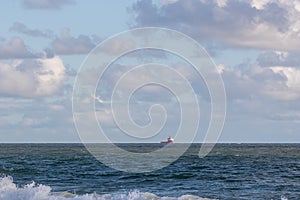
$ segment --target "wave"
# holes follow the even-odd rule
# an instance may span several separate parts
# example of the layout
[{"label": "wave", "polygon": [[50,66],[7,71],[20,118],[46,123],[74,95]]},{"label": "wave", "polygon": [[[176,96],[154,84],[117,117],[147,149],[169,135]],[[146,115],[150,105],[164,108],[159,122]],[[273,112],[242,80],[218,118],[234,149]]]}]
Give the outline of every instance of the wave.
[{"label": "wave", "polygon": [[6,176],[1,178],[0,179],[0,199],[3,200],[210,200],[206,198],[202,198],[198,196],[190,195],[185,195],[178,197],[161,197],[156,195],[152,193],[144,192],[140,192],[137,190],[132,191],[125,194],[106,194],[102,195],[95,193],[82,195],[78,195],[67,192],[51,192],[51,187],[33,182],[22,187],[18,187],[13,181],[13,178],[10,176]]}]

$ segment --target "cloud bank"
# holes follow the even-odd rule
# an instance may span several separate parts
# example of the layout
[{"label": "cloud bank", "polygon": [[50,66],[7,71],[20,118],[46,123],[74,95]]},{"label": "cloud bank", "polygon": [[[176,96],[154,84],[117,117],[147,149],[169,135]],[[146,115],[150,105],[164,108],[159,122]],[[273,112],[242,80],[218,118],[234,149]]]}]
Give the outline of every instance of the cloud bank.
[{"label": "cloud bank", "polygon": [[209,0],[193,1],[189,0],[185,1],[173,1],[160,5],[155,4],[150,1],[142,0],[134,4],[132,8],[135,19],[133,26],[141,27],[146,26],[159,26],[172,28],[183,32],[201,41],[206,40],[221,42],[225,45],[232,47],[246,47],[264,49],[269,49],[285,51],[294,50],[298,50],[300,45],[300,24],[299,20],[300,16],[299,2],[286,0],[246,1],[235,0],[229,1],[207,1]]}]

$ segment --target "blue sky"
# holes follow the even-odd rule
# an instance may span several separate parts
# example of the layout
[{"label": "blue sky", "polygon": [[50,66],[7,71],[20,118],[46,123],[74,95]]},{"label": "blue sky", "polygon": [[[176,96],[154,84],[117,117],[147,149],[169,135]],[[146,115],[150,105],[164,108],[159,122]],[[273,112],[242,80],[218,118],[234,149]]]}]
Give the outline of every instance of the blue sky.
[{"label": "blue sky", "polygon": [[[252,0],[219,0],[179,1],[175,0],[137,1],[119,1],[115,3],[111,1],[41,0],[4,1],[1,7],[0,56],[0,142],[80,142],[74,123],[72,112],[72,90],[77,71],[87,55],[98,43],[115,34],[134,28],[151,26],[169,28],[179,31],[191,37],[204,46],[215,63],[224,82],[227,98],[227,111],[225,124],[219,142],[300,142],[300,19],[300,2],[296,0],[266,0],[262,1]],[[161,133],[142,142],[158,142],[174,132],[179,122],[177,105],[170,101],[170,94],[165,91],[157,90],[152,94],[147,90],[136,96],[137,102],[132,102],[132,116],[140,123],[145,125],[149,120],[146,113],[152,102],[163,104],[169,112],[166,125]],[[95,96],[109,102],[111,86],[128,65],[143,63],[150,60],[170,64],[185,74],[193,73],[187,64],[174,56],[151,52],[143,52],[135,57],[143,59],[124,58],[115,63],[104,81],[107,87],[99,87]],[[98,118],[111,139],[120,142],[139,142],[139,140],[124,136],[117,130],[109,106],[98,105],[100,109],[97,113]],[[204,136],[203,131],[208,125],[210,101],[205,98],[207,92],[201,81],[192,76],[188,76],[199,97],[202,115],[199,132],[195,142],[201,142]],[[135,84],[132,80],[129,84]]]}]

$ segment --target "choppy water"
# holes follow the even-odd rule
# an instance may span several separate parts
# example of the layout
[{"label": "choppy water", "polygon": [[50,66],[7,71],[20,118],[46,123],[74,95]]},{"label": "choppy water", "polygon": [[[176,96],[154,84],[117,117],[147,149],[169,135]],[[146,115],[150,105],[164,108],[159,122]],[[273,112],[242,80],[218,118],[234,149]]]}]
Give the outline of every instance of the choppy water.
[{"label": "choppy water", "polygon": [[[0,200],[29,200],[102,199],[198,199],[206,198],[215,199],[300,199],[300,144],[218,144],[207,157],[200,159],[198,153],[201,144],[193,144],[183,156],[174,163],[167,167],[157,171],[139,174],[133,174],[114,170],[100,163],[80,144],[0,144]],[[133,151],[149,151],[159,148],[159,144],[121,144],[123,148]]]}]

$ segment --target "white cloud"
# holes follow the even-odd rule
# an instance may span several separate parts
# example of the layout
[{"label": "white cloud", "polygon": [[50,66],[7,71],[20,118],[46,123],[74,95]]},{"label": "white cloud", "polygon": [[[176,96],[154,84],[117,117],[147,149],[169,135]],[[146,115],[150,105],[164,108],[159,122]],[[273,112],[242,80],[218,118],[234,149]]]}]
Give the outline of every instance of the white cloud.
[{"label": "white cloud", "polygon": [[95,46],[95,45],[90,37],[85,35],[80,35],[76,38],[70,35],[70,29],[65,27],[61,33],[60,37],[58,37],[52,42],[52,46],[56,54],[62,54],[66,55],[75,54],[84,54],[90,52]]},{"label": "white cloud", "polygon": [[273,1],[271,0],[252,0],[251,5],[253,7],[259,10],[260,10],[264,9],[267,4]]},{"label": "white cloud", "polygon": [[37,37],[42,37],[49,38],[53,37],[53,33],[49,30],[43,31],[36,29],[32,29],[28,28],[25,24],[19,22],[15,22],[11,28],[9,29],[12,31],[14,31],[22,33],[30,36]]},{"label": "white cloud", "polygon": [[300,2],[296,0],[294,1],[293,1],[295,8],[299,13],[300,11]]},{"label": "white cloud", "polygon": [[48,59],[37,59],[38,63],[41,67],[37,73],[36,77],[38,81],[39,86],[36,90],[36,94],[39,96],[45,96],[57,93],[59,90],[63,80],[65,80],[65,68],[63,63],[61,59],[57,56],[56,57]]},{"label": "white cloud", "polygon": [[51,58],[28,59],[24,60],[13,60],[10,64],[2,62],[0,62],[0,94],[7,96],[17,96],[30,98],[48,96],[56,94],[60,92],[61,86],[66,77],[65,76],[65,67],[61,59],[57,56]]},{"label": "white cloud", "polygon": [[35,55],[28,50],[22,39],[18,37],[14,37],[6,44],[0,44],[0,59],[6,59],[25,58],[32,58],[36,57]]},{"label": "white cloud", "polygon": [[287,79],[286,83],[288,87],[293,88],[299,88],[300,90],[300,70],[296,68],[288,67],[274,66],[276,67],[271,67],[272,70],[277,73],[283,74]]},{"label": "white cloud", "polygon": [[221,73],[226,87],[227,95],[230,101],[235,101],[239,99],[254,99],[252,98],[264,99],[264,101],[272,102],[277,100],[288,101],[300,99],[300,70],[294,67],[273,66],[265,67],[255,66],[251,66],[251,68],[246,70],[225,68],[220,68],[222,69]]},{"label": "white cloud", "polygon": [[290,67],[288,66],[296,67],[300,67],[300,51],[294,52],[290,52],[272,51],[265,51],[267,52],[263,52],[258,56],[257,61],[260,66],[268,67],[271,66],[285,66]]},{"label": "white cloud", "polygon": [[207,3],[208,4],[213,2],[213,3],[219,7],[225,7],[227,4],[228,0],[199,0],[203,3]]},{"label": "white cloud", "polygon": [[73,124],[72,117],[71,102],[70,97],[62,96],[58,98],[51,98],[51,100],[31,99],[13,98],[15,97],[7,98],[0,98],[0,125],[1,133],[0,142],[80,142]]},{"label": "white cloud", "polygon": [[228,46],[249,47],[253,48],[270,49],[284,51],[295,50],[299,50],[300,44],[300,12],[297,10],[299,5],[293,1],[273,0],[275,1],[258,1],[254,0],[250,2],[237,0],[227,1],[208,1],[180,1],[172,2],[158,6],[147,1],[139,1],[133,6],[133,10],[136,12],[135,19],[136,26],[140,27],[145,26],[160,26],[169,27],[184,32],[201,41],[218,41]]}]

